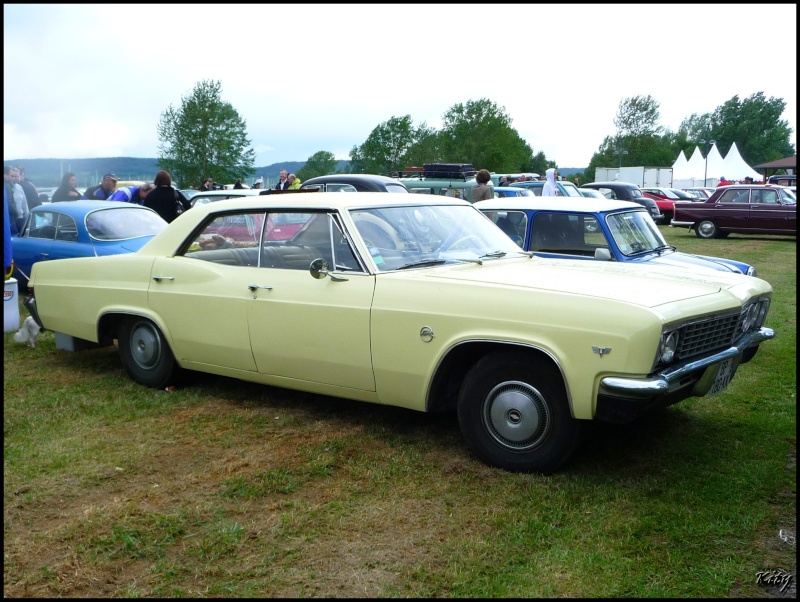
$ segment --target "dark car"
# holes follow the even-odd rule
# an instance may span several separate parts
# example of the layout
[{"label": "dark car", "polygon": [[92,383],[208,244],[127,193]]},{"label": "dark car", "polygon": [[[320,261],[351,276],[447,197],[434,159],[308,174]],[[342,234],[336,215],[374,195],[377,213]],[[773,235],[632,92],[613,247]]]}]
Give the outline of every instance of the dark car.
[{"label": "dark car", "polygon": [[300,190],[316,190],[322,192],[379,192],[408,193],[406,186],[397,179],[382,175],[364,174],[332,174],[308,179],[300,186]]},{"label": "dark car", "polygon": [[659,208],[655,200],[645,197],[641,190],[636,184],[623,182],[614,181],[612,182],[596,182],[584,184],[582,187],[598,190],[607,198],[634,202],[645,207],[654,221],[658,224],[664,222],[664,217]]},{"label": "dark car", "polygon": [[731,233],[750,234],[775,234],[796,236],[796,198],[789,189],[780,186],[762,185],[730,185],[717,189],[708,200],[701,202],[675,203],[675,212],[671,227],[687,227],[692,230],[701,238],[724,238]]},{"label": "dark car", "polygon": [[796,186],[796,175],[774,175],[770,176],[767,183],[772,184],[783,186]]}]

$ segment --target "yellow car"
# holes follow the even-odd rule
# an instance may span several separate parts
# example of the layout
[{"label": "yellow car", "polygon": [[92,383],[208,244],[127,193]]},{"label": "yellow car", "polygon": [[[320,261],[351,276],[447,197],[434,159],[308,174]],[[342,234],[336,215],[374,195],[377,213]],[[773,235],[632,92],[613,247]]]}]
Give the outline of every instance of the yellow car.
[{"label": "yellow car", "polygon": [[253,196],[210,203],[188,210],[135,253],[34,263],[29,285],[34,295],[26,305],[41,326],[56,333],[57,348],[68,350],[117,344],[123,366],[134,381],[158,389],[170,384],[182,368],[276,386],[429,412],[456,409],[462,433],[473,452],[484,462],[507,470],[550,473],[562,467],[576,447],[582,424],[590,420],[629,420],[649,409],[673,404],[689,397],[722,393],[736,372],[774,332],[764,325],[773,289],[766,281],[738,274],[683,272],[673,268],[538,257],[523,251],[470,203],[455,198],[363,192],[314,193]]}]

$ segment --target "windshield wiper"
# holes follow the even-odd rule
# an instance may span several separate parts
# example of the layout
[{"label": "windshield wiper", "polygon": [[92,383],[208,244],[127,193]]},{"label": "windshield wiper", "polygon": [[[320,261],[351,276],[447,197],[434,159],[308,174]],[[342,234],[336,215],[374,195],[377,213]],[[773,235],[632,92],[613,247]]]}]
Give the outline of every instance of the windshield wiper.
[{"label": "windshield wiper", "polygon": [[660,255],[667,250],[670,250],[674,252],[676,251],[676,247],[672,245],[667,244],[658,247],[655,249],[659,254]]},{"label": "windshield wiper", "polygon": [[447,260],[443,259],[429,258],[408,263],[396,269],[399,270],[416,267],[434,265],[438,265],[446,263]]}]

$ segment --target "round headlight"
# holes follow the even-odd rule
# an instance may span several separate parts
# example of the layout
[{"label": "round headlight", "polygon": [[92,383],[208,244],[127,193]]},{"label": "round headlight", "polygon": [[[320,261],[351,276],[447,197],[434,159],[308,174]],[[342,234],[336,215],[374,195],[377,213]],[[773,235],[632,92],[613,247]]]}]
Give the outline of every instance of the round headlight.
[{"label": "round headlight", "polygon": [[673,331],[668,334],[664,340],[661,351],[660,361],[664,363],[669,363],[673,360],[678,344],[679,337],[677,331]]},{"label": "round headlight", "polygon": [[744,311],[742,315],[742,332],[749,332],[753,327],[756,322],[756,319],[758,315],[758,308],[757,304],[750,304]]}]

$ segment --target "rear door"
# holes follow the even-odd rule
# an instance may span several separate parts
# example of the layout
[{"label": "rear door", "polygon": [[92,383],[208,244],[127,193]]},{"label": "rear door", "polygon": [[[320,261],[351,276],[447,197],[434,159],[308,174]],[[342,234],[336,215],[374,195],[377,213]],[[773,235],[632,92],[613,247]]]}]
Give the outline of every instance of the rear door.
[{"label": "rear door", "polygon": [[754,229],[774,232],[778,231],[785,232],[796,232],[796,205],[781,205],[779,191],[774,189],[753,189],[751,193],[750,210],[750,223]]}]

